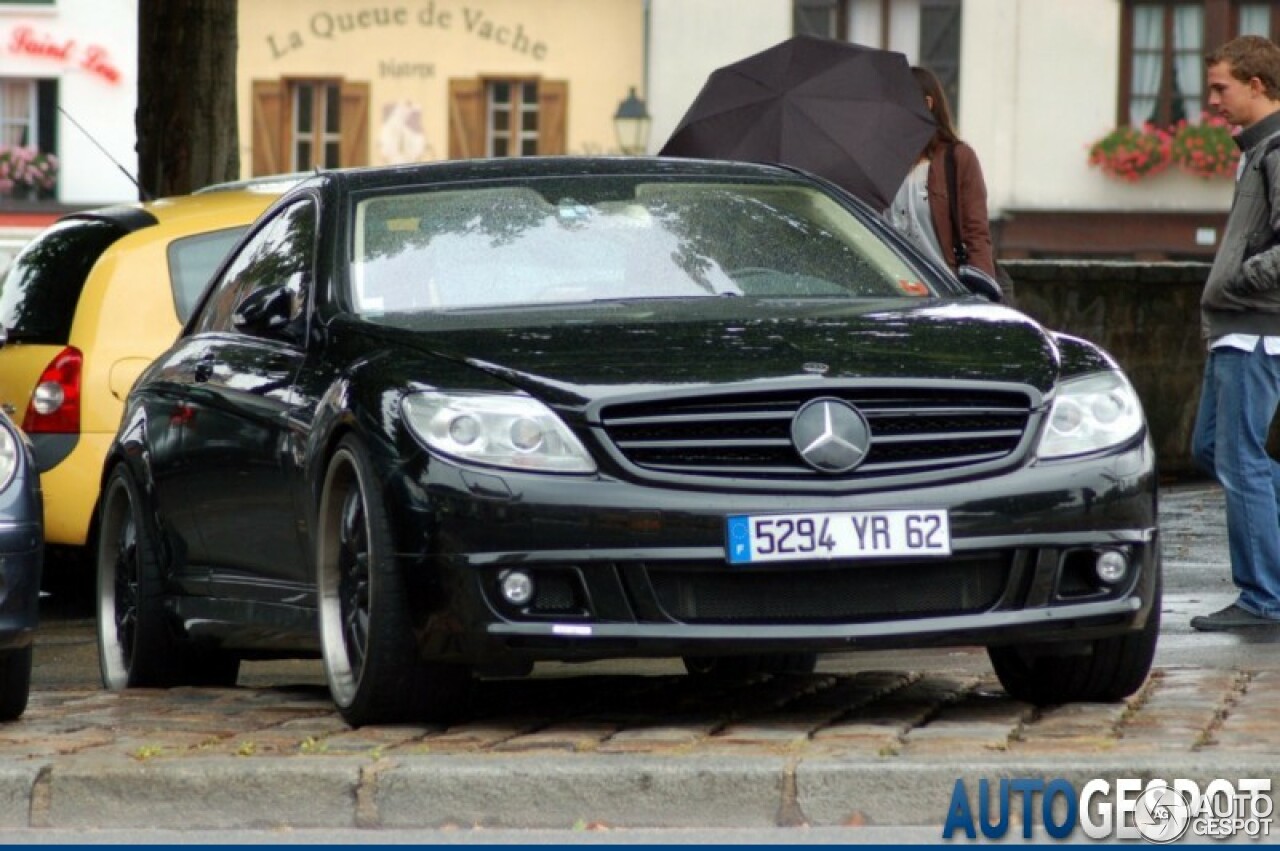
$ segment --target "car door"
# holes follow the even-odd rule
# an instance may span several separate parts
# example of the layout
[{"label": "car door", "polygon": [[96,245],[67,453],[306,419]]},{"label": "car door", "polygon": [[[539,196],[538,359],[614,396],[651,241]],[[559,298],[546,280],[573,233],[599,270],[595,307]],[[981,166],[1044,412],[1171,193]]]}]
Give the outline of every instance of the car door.
[{"label": "car door", "polygon": [[293,381],[305,357],[305,328],[310,286],[314,276],[315,205],[308,199],[279,210],[240,249],[215,284],[181,355],[186,382],[179,409],[171,416],[182,422],[176,480],[193,514],[195,530],[187,562],[206,571],[211,595],[277,601],[295,600],[307,573],[292,488],[297,475],[289,425]]}]

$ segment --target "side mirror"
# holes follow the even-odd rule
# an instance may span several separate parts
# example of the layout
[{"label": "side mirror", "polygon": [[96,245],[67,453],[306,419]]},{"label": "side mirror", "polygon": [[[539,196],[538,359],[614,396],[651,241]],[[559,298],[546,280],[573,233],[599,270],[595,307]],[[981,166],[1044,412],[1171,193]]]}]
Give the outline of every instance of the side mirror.
[{"label": "side mirror", "polygon": [[961,265],[958,271],[957,276],[963,285],[972,292],[985,298],[993,303],[1003,303],[1004,295],[1001,285],[992,277],[978,267],[969,265]]},{"label": "side mirror", "polygon": [[260,336],[293,338],[295,335],[288,330],[293,316],[294,291],[284,284],[266,287],[253,291],[237,306],[232,318],[232,323],[234,328],[245,333]]}]

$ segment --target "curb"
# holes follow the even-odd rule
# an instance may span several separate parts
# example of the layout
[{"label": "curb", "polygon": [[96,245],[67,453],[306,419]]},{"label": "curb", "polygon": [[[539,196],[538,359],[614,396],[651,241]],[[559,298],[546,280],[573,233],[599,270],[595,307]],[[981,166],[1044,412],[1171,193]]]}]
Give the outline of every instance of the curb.
[{"label": "curb", "polygon": [[[1268,778],[1280,790],[1274,760],[1263,757],[1233,761],[1229,771],[1214,758],[1074,759],[1046,768],[1043,761],[1022,759],[907,764],[814,757],[793,762],[785,757],[614,757],[603,759],[466,756],[385,758],[375,763],[352,757],[252,760],[218,757],[180,762],[126,763],[108,759],[71,759],[51,765],[7,767],[0,771],[0,828],[197,830],[233,827],[244,829],[566,829],[598,825],[613,828],[740,828],[944,825],[957,778],[963,780],[972,799],[980,779],[1063,778],[1078,791],[1092,779],[1192,779],[1202,788],[1223,775]],[[1020,800],[1009,807],[1020,818]]]}]

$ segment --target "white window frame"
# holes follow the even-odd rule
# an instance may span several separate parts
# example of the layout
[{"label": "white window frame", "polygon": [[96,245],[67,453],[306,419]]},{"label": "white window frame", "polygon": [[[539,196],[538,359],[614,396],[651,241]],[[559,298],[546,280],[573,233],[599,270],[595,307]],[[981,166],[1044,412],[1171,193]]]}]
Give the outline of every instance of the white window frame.
[{"label": "white window frame", "polygon": [[[535,154],[538,148],[539,133],[537,128],[540,108],[538,97],[538,81],[525,79],[494,79],[486,81],[485,87],[486,107],[486,156],[531,156],[525,149],[530,148]],[[498,85],[507,85],[509,94],[508,100],[504,103],[497,101],[495,91]],[[507,129],[498,130],[496,117],[503,114],[507,115]],[[534,117],[532,130],[525,128],[525,117],[531,113]],[[497,144],[500,140],[506,142],[506,154],[497,154]]]}]

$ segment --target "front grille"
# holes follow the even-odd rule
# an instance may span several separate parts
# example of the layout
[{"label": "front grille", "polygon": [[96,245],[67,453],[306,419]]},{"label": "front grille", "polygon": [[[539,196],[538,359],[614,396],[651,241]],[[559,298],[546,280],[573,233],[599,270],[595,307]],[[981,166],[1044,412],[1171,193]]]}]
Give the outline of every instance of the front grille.
[{"label": "front grille", "polygon": [[1012,557],[1006,553],[954,557],[944,561],[901,561],[853,566],[797,566],[767,570],[734,568],[723,565],[650,568],[647,575],[663,610],[675,620],[692,624],[749,624],[844,623],[980,612],[989,609],[1000,599],[1008,581]]},{"label": "front grille", "polygon": [[958,469],[1007,458],[1019,445],[1031,414],[1031,401],[1026,391],[930,387],[833,388],[825,386],[809,390],[730,394],[613,405],[601,410],[601,420],[608,439],[629,462],[646,471],[700,476],[803,480],[829,477],[805,465],[791,441],[790,428],[797,411],[812,398],[833,397],[847,401],[863,413],[870,427],[871,445],[864,463],[843,478],[857,480],[893,475]]}]

